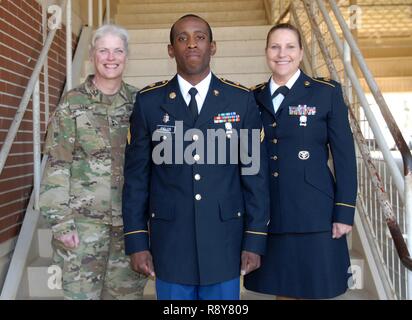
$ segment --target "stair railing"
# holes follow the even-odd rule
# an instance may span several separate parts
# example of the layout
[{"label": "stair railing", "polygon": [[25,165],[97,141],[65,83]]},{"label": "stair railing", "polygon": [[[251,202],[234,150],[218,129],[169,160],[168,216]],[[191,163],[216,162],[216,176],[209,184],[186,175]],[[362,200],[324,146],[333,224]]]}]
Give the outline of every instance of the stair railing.
[{"label": "stair railing", "polygon": [[[346,78],[345,100],[351,107],[351,125],[359,152],[364,160],[358,164],[359,186],[358,208],[365,213],[366,222],[370,228],[375,248],[371,251],[379,253],[375,258],[379,260],[384,268],[385,272],[378,272],[385,277],[384,282],[390,284],[385,286],[387,297],[411,298],[411,286],[407,282],[406,278],[412,279],[405,268],[412,269],[412,262],[400,228],[405,229],[405,217],[409,221],[411,202],[410,180],[411,176],[411,154],[396,124],[376,83],[367,67],[364,59],[335,1],[329,1],[330,7],[339,23],[333,23],[323,1],[294,0],[290,12],[294,23],[301,31],[304,39],[311,39],[312,56],[309,58],[311,66],[310,70],[314,76],[329,74],[336,80],[341,80],[336,67],[337,63],[343,66],[342,73]],[[405,177],[403,178],[395,161],[388,147],[385,139],[370,107],[357,76],[350,62],[350,48],[357,62],[362,66],[361,70],[382,112],[386,123],[390,124],[391,132],[403,157]],[[360,102],[359,108],[366,116],[364,122],[372,131],[384,158],[384,162],[371,157],[370,148],[366,142],[359,124],[355,117],[355,108],[357,104],[352,101],[352,86],[355,91],[356,97]],[[339,24],[341,33],[348,44],[344,46],[334,26]],[[315,47],[322,53],[322,59],[317,59],[317,55],[312,53]],[[389,170],[391,180],[386,184],[386,177]],[[393,256],[397,250],[401,263]],[[385,218],[389,232],[385,232],[387,228],[382,224]],[[326,37],[331,40],[332,46],[326,44]],[[331,51],[335,51],[336,57],[332,58]],[[365,177],[364,172],[369,172],[369,177]],[[392,189],[392,182],[392,178],[396,188]],[[368,209],[374,212],[368,216]],[[395,217],[394,207],[398,210]],[[310,24],[309,26],[302,26],[303,23]],[[384,181],[380,178],[384,172]],[[320,26],[324,29],[323,37]],[[375,199],[370,199],[372,193]],[[390,193],[385,192],[385,187]],[[402,202],[406,204],[404,208]],[[401,222],[399,226],[397,220]]]},{"label": "stair railing", "polygon": [[[66,15],[66,80],[65,91],[71,90],[73,78],[72,69],[72,0],[61,0],[60,6],[53,5],[49,8],[54,9],[55,14],[49,20],[49,32],[45,41],[14,118],[0,152],[0,175],[4,167],[31,97],[33,95],[33,140],[34,176],[33,189],[20,232],[8,270],[2,290],[0,300],[5,300],[16,299],[22,278],[25,270],[30,249],[39,220],[39,206],[40,182],[47,160],[47,155],[41,161],[40,107],[39,76],[42,69],[45,65],[44,74],[45,84],[46,124],[48,117],[48,111],[47,104],[48,99],[46,86],[48,82],[47,61],[48,54],[58,28],[61,23],[62,12],[65,11]],[[90,37],[91,31],[93,24],[93,0],[88,0],[88,19],[89,27],[84,27],[79,42],[85,43]],[[102,0],[98,0],[98,25],[100,26],[103,22],[104,13],[106,17],[105,22],[110,22],[110,0],[106,0],[106,11],[103,13],[103,4]],[[43,8],[43,33],[45,36],[47,27],[45,17],[46,12]],[[78,66],[74,71],[77,78],[79,75],[80,69]],[[83,55],[76,52],[75,58],[82,59]],[[43,3],[44,8],[47,3]]]}]

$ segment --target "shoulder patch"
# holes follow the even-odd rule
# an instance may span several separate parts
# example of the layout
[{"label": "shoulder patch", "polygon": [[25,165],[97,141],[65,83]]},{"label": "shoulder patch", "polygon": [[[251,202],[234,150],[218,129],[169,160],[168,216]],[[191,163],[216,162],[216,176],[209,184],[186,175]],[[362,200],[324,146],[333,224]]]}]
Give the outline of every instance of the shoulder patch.
[{"label": "shoulder patch", "polygon": [[261,88],[267,83],[265,82],[258,84],[249,88],[251,89],[249,90],[253,91],[257,89]]},{"label": "shoulder patch", "polygon": [[223,78],[219,78],[220,80],[221,81],[226,84],[232,86],[246,91],[249,92],[250,90],[246,87],[237,82],[234,82]]},{"label": "shoulder patch", "polygon": [[169,80],[163,80],[165,81],[161,81],[154,83],[153,83],[145,87],[138,92],[141,93],[142,93],[150,91],[164,86],[167,84],[168,84]]},{"label": "shoulder patch", "polygon": [[314,81],[324,84],[328,85],[332,87],[336,87],[334,86],[336,85],[331,82],[333,81],[328,78],[312,78]]}]

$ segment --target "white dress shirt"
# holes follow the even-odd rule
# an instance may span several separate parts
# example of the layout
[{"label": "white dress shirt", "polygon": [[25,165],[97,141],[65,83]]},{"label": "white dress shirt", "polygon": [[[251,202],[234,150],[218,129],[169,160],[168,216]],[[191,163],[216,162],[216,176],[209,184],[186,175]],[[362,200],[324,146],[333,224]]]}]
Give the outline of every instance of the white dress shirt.
[{"label": "white dress shirt", "polygon": [[[279,93],[272,101],[275,113],[276,113],[284,98],[283,94]],[[290,90],[296,81],[299,77],[301,72],[299,68],[296,73],[289,79],[285,85]],[[276,84],[272,76],[271,78],[270,85],[270,89],[271,97],[275,91],[281,86],[277,84]]]},{"label": "white dress shirt", "polygon": [[211,72],[204,78],[204,79],[195,86],[194,86],[184,79],[179,75],[177,75],[180,90],[183,97],[187,105],[189,105],[191,98],[189,91],[192,87],[196,88],[198,92],[195,97],[197,103],[198,111],[199,114],[206,98],[210,85],[212,77]]}]

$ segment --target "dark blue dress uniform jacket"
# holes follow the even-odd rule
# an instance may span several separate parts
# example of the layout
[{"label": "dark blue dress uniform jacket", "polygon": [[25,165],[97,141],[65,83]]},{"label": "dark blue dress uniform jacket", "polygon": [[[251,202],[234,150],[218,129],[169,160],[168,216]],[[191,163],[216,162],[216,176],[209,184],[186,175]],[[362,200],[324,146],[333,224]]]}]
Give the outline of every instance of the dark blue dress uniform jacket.
[{"label": "dark blue dress uniform jacket", "polygon": [[[245,88],[212,75],[210,87],[197,121],[193,123],[190,112],[181,94],[176,75],[172,80],[153,85],[141,90],[137,95],[135,106],[131,118],[131,139],[126,148],[125,167],[124,171],[125,181],[123,193],[123,212],[126,252],[128,254],[150,249],[153,257],[156,276],[163,281],[192,285],[206,285],[229,280],[239,276],[241,249],[264,255],[269,215],[269,204],[267,156],[264,144],[260,140],[262,125],[257,105],[252,92]],[[187,131],[196,127],[206,139],[210,139],[206,129],[221,129],[225,132],[225,123],[215,123],[215,117],[223,113],[235,113],[238,117],[239,122],[232,122],[232,129],[255,129],[258,133],[258,148],[261,154],[259,161],[260,169],[256,175],[241,175],[242,164],[229,164],[229,140],[224,133],[224,141],[228,151],[222,156],[228,160],[226,164],[200,164],[207,153],[207,147],[199,162],[178,164],[174,152],[181,152],[194,141],[179,142],[176,121],[183,121],[183,130],[191,139],[195,135]],[[156,164],[152,159],[152,150],[162,142],[172,141],[173,163]],[[167,140],[152,141],[153,132],[160,130]],[[167,133],[163,130],[167,125],[171,132]],[[249,147],[251,147],[251,131],[249,131]]]},{"label": "dark blue dress uniform jacket", "polygon": [[[313,79],[302,72],[275,114],[270,94],[269,82],[258,86],[253,90],[259,106],[266,136],[265,140],[269,156],[270,180],[271,217],[269,233],[301,233],[326,231],[331,230],[333,221],[352,225],[357,191],[356,163],[353,138],[348,119],[348,109],[344,102],[340,84],[332,80]],[[328,166],[329,148],[333,157],[334,177]],[[305,113],[306,104],[306,121],[301,121],[299,113]]]}]

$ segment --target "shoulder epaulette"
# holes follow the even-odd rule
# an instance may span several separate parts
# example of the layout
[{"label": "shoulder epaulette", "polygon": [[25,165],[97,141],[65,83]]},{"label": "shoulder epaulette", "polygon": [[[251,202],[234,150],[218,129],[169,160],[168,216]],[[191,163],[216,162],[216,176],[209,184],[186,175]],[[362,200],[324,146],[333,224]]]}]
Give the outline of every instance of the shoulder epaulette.
[{"label": "shoulder epaulette", "polygon": [[253,91],[257,89],[262,88],[264,85],[265,87],[266,82],[264,82],[259,84],[258,84],[249,88],[251,89],[249,90]]},{"label": "shoulder epaulette", "polygon": [[317,77],[319,78],[312,78],[314,81],[324,84],[328,85],[332,87],[335,87],[335,84],[333,84],[331,79],[329,78],[321,78]]},{"label": "shoulder epaulette", "polygon": [[237,82],[233,82],[229,80],[223,78],[219,78],[222,82],[229,85],[246,91],[249,92],[250,90],[246,87]]},{"label": "shoulder epaulette", "polygon": [[167,80],[163,80],[165,81],[161,81],[154,83],[153,83],[145,87],[138,92],[141,93],[142,93],[150,91],[164,86],[170,82]]}]

